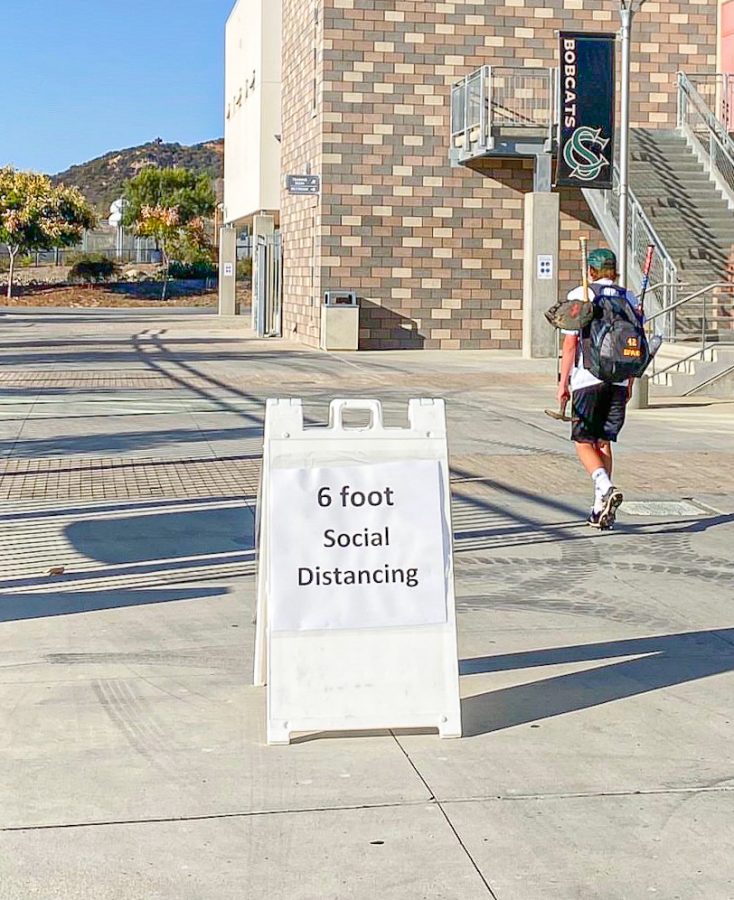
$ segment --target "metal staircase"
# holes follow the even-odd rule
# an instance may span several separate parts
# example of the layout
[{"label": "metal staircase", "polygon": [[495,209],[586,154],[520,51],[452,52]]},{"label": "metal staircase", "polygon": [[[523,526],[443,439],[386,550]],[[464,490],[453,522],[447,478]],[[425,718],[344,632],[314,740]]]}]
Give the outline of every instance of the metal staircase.
[{"label": "metal staircase", "polygon": [[[696,85],[681,72],[678,77],[678,113],[676,130],[634,129],[631,138],[628,253],[630,286],[639,288],[648,244],[656,246],[646,309],[653,318],[655,330],[668,341],[682,341],[689,345],[680,358],[660,369],[653,381],[662,388],[690,393],[703,383],[708,389],[718,380],[734,392],[734,377],[729,356],[734,339],[734,144],[727,127],[734,122],[734,84],[719,76],[697,77]],[[558,70],[485,66],[457,82],[452,91],[450,156],[453,164],[491,172],[491,157],[530,156],[535,158],[535,190],[549,190],[552,157],[557,145],[558,111]],[[612,191],[584,191],[584,195],[610,247],[619,245],[617,171]]]},{"label": "metal staircase", "polygon": [[[636,129],[631,136],[630,178],[633,191],[676,269],[679,283],[678,296],[689,295],[708,285],[725,281],[727,277],[727,264],[734,245],[734,214],[683,135],[676,132]],[[700,334],[704,307],[711,299],[702,295],[681,306],[677,312],[675,335],[678,339]],[[708,319],[709,330],[716,330],[719,323],[716,309],[712,309]]]}]

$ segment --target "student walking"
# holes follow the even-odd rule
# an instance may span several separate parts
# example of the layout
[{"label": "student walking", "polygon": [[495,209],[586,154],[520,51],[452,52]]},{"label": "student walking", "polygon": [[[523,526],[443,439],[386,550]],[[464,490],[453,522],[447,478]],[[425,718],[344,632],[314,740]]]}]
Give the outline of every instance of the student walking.
[{"label": "student walking", "polygon": [[613,483],[613,445],[623,427],[632,381],[629,375],[644,370],[649,354],[642,321],[642,313],[634,294],[617,285],[617,261],[613,251],[601,248],[592,251],[588,258],[588,296],[581,285],[569,293],[568,300],[594,303],[593,316],[579,331],[564,331],[558,398],[561,407],[572,397],[572,439],[579,459],[592,480],[594,489],[594,502],[587,521],[590,526],[604,530],[614,526],[617,511],[623,500],[623,494]]}]

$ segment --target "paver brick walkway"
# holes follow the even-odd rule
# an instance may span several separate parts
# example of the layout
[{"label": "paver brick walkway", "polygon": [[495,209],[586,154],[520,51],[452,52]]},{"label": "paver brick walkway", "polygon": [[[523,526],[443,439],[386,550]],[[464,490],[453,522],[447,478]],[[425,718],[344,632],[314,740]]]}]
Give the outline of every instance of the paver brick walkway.
[{"label": "paver brick walkway", "polygon": [[112,457],[77,458],[9,459],[0,460],[0,500],[83,500],[159,497],[187,498],[232,496],[252,497],[256,495],[259,480],[260,460],[249,456],[210,458],[129,458],[118,456]]}]

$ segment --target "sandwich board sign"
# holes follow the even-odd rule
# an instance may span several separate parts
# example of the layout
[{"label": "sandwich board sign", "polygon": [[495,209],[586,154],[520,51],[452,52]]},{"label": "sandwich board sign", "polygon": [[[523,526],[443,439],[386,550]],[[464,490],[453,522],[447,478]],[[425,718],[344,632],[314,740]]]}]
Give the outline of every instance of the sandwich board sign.
[{"label": "sandwich board sign", "polygon": [[[444,403],[440,400],[410,400],[408,428],[384,427],[381,404],[375,400],[333,400],[327,427],[304,427],[302,401],[293,399],[267,402],[258,530],[259,550],[255,684],[267,684],[267,739],[270,744],[289,743],[293,733],[417,727],[435,727],[442,737],[460,737],[461,731],[448,462]],[[349,410],[367,411],[371,422],[363,428],[346,427],[343,414]]]}]

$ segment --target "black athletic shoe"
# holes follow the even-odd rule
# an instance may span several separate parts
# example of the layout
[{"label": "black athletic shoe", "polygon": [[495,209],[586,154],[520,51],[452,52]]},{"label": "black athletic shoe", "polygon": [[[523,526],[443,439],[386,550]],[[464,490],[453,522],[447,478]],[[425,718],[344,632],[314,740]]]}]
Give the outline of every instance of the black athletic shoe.
[{"label": "black athletic shoe", "polygon": [[602,499],[602,508],[599,513],[600,525],[601,529],[609,529],[613,528],[616,520],[616,513],[624,498],[622,492],[612,485],[604,495]]}]

